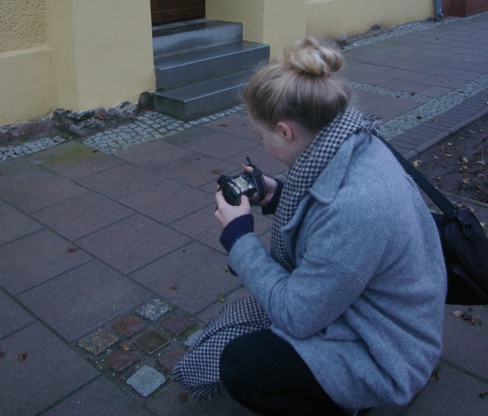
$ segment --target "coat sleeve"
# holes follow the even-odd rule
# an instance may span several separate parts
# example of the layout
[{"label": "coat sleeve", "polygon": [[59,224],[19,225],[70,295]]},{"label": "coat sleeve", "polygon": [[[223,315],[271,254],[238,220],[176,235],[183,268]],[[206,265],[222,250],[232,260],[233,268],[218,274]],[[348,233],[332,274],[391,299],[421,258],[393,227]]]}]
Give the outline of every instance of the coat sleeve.
[{"label": "coat sleeve", "polygon": [[365,289],[370,279],[377,273],[389,238],[386,234],[383,221],[388,220],[377,215],[375,210],[369,210],[356,206],[355,214],[348,210],[318,209],[308,220],[305,229],[297,239],[295,250],[298,265],[291,273],[286,270],[270,256],[255,234],[249,234],[243,237],[236,243],[229,256],[229,263],[258,302],[264,309],[275,326],[296,338],[306,338],[325,328],[346,311]]}]

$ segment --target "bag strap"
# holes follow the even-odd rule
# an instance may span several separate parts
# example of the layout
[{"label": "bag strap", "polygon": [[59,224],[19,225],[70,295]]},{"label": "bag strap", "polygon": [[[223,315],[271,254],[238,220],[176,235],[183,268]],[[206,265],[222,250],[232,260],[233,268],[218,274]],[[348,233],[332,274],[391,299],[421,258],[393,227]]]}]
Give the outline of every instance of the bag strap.
[{"label": "bag strap", "polygon": [[256,197],[250,198],[251,205],[255,205],[265,198],[267,193],[267,189],[263,174],[261,170],[255,165],[251,161],[249,157],[247,157],[247,165],[253,168],[253,172],[250,174],[253,180],[257,190],[256,193],[257,193]]},{"label": "bag strap", "polygon": [[441,192],[430,183],[427,179],[386,140],[376,131],[372,133],[381,140],[393,154],[405,170],[414,180],[419,186],[444,213],[445,213],[449,218],[456,209],[456,208]]}]

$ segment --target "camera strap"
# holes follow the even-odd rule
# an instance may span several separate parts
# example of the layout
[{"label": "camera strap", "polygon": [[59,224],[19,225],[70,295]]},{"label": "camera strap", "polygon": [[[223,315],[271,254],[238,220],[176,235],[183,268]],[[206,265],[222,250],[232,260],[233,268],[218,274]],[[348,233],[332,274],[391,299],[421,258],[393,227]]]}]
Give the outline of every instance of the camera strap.
[{"label": "camera strap", "polygon": [[251,174],[254,184],[257,190],[255,197],[248,198],[252,206],[256,205],[266,197],[267,189],[262,171],[255,165],[250,161],[249,157],[247,157],[247,165],[253,168],[253,172]]}]

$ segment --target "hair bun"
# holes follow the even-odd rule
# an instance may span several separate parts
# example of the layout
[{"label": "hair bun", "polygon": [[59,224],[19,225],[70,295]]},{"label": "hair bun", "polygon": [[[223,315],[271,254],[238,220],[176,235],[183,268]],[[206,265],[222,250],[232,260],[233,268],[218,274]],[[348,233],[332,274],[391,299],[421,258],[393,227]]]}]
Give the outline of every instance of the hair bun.
[{"label": "hair bun", "polygon": [[343,65],[343,56],[333,48],[329,46],[322,46],[314,37],[308,37],[285,49],[284,58],[285,62],[291,67],[303,73],[311,75],[329,77],[331,73],[339,71]]}]

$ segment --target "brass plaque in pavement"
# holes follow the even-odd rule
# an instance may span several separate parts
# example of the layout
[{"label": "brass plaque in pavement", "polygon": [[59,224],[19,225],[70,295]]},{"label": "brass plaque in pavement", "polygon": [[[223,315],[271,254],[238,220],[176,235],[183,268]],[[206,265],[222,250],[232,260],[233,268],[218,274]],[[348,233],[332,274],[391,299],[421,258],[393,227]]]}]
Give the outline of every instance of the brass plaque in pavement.
[{"label": "brass plaque in pavement", "polygon": [[135,341],[136,345],[148,354],[150,355],[169,343],[170,341],[162,336],[162,335],[154,331],[149,331]]}]

